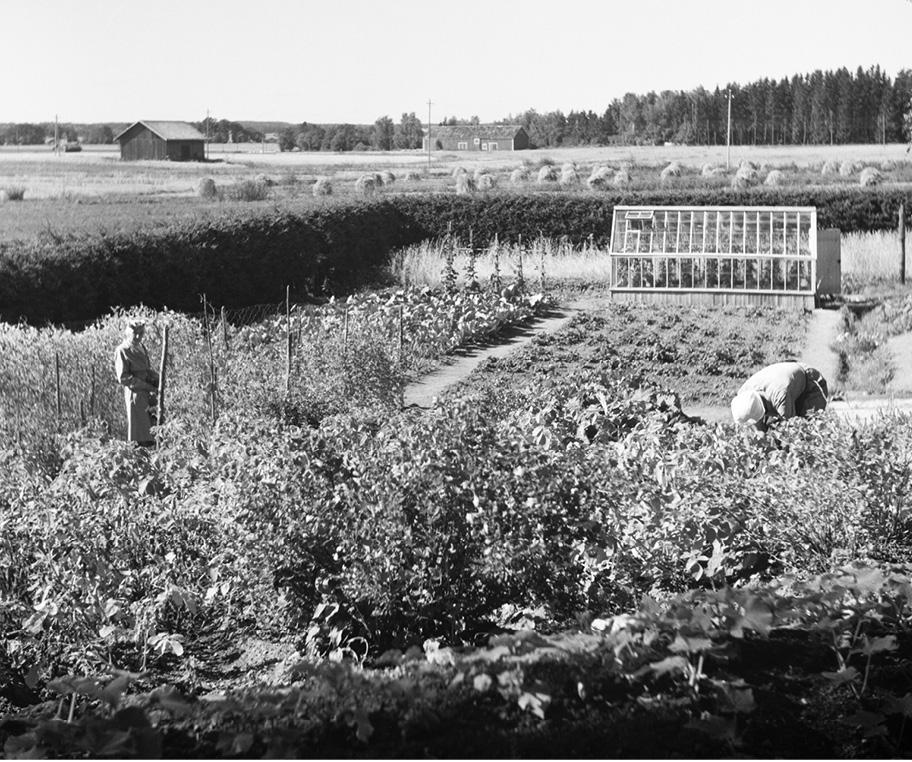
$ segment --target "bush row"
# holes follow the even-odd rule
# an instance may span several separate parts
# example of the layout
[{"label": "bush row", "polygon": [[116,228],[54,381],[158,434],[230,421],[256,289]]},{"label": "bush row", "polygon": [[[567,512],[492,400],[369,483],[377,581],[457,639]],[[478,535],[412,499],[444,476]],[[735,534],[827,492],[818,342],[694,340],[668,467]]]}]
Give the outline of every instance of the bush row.
[{"label": "bush row", "polygon": [[729,190],[621,192],[592,195],[544,193],[507,193],[473,197],[433,194],[393,196],[370,202],[342,202],[299,213],[242,214],[189,225],[177,224],[166,230],[113,235],[85,234],[0,244],[0,318],[6,321],[55,322],[86,320],[102,315],[113,307],[145,304],[150,307],[197,311],[202,292],[217,305],[236,306],[279,301],[287,284],[298,294],[320,287],[327,276],[338,286],[361,284],[398,248],[451,232],[484,245],[496,239],[507,243],[544,237],[607,245],[612,212],[616,204],[761,205],[817,206],[819,228],[836,227],[845,232],[894,228],[901,200],[912,209],[912,194],[897,190],[755,189],[738,193]]}]

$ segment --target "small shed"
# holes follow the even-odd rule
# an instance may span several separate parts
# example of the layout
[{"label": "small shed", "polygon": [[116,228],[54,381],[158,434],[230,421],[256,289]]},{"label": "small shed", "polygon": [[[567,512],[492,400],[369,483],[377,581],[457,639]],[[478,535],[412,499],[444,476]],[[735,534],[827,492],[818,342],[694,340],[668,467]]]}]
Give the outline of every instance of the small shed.
[{"label": "small shed", "polygon": [[137,121],[116,136],[115,139],[120,145],[122,160],[144,160],[203,161],[205,157],[205,136],[188,123],[176,121]]},{"label": "small shed", "polygon": [[[529,149],[529,139],[525,129],[520,125],[468,125],[436,126],[431,128],[431,137],[434,149],[439,150],[466,151],[509,151]],[[428,149],[428,138],[426,134],[423,139],[423,150]]]}]

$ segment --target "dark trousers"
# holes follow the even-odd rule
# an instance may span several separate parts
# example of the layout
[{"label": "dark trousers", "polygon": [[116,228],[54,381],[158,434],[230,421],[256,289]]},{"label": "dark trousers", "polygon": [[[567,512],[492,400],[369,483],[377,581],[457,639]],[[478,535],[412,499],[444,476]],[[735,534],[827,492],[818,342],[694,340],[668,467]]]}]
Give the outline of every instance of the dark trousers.
[{"label": "dark trousers", "polygon": [[810,410],[821,411],[827,407],[828,389],[826,379],[814,368],[805,366],[806,382],[806,390],[796,401],[796,415],[805,416]]}]

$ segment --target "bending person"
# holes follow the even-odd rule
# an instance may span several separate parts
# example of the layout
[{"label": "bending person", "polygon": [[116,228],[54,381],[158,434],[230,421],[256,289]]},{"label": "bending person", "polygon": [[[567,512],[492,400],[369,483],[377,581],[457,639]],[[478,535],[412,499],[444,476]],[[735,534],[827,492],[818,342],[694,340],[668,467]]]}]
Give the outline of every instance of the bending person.
[{"label": "bending person", "polygon": [[818,370],[795,361],[787,361],[770,365],[753,374],[741,387],[731,402],[731,412],[736,424],[752,424],[761,431],[766,431],[774,421],[799,416],[803,417],[811,410],[821,411],[826,408],[828,395],[827,383]]},{"label": "bending person", "polygon": [[117,348],[115,354],[115,373],[119,384],[123,386],[127,418],[127,440],[146,446],[154,444],[151,432],[151,421],[149,409],[157,392],[158,373],[151,368],[148,354],[142,343],[145,326],[143,322],[138,320],[131,320],[127,327],[124,341]]}]

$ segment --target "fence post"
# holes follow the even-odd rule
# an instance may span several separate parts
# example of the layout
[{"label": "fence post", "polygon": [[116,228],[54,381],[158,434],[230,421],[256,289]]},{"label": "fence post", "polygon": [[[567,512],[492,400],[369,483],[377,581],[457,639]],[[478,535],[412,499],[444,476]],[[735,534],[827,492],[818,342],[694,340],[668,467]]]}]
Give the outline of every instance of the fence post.
[{"label": "fence post", "polygon": [[899,211],[898,231],[900,246],[900,283],[905,285],[906,277],[905,267],[906,251],[905,243],[906,235],[904,202],[900,202]]},{"label": "fence post", "polygon": [[61,425],[61,416],[62,412],[61,397],[60,370],[59,352],[55,351],[54,359],[55,361],[55,389],[56,411],[56,427],[59,432]]},{"label": "fence post", "polygon": [[290,286],[286,285],[286,292],[285,302],[286,310],[286,351],[285,374],[285,396],[288,396],[290,390],[292,347],[291,321],[290,312]]}]

